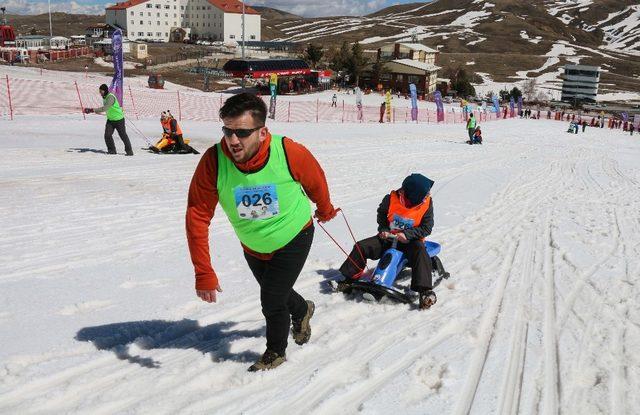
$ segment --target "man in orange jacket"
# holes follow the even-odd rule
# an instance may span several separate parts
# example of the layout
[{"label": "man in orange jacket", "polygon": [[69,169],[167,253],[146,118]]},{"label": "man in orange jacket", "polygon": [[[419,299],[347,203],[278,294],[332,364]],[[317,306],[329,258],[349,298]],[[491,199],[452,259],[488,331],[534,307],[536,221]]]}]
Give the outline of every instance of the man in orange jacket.
[{"label": "man in orange jacket", "polygon": [[404,253],[408,261],[408,265],[412,270],[411,289],[420,294],[419,309],[429,309],[437,300],[436,296],[432,289],[432,264],[425,247],[424,240],[431,232],[434,224],[433,213],[433,206],[430,194],[430,190],[434,182],[423,175],[414,173],[405,178],[400,189],[393,191],[384,197],[378,208],[377,214],[378,234],[357,242],[358,246],[354,246],[349,256],[341,266],[340,271],[345,279],[338,284],[338,290],[346,291],[350,288],[350,284],[360,276],[366,267],[366,259],[380,259],[384,252],[393,245],[389,238],[393,234],[398,240],[397,249]]},{"label": "man in orange jacket", "polygon": [[332,205],[324,172],[312,154],[303,146],[286,137],[271,134],[265,124],[268,109],[261,99],[246,92],[230,97],[222,107],[219,114],[224,123],[222,140],[205,152],[195,172],[190,186],[186,219],[186,230],[190,253],[195,270],[195,287],[197,296],[208,303],[216,302],[218,293],[223,291],[211,265],[208,229],[216,207],[220,203],[242,245],[245,258],[260,287],[262,311],[266,321],[266,351],[248,370],[253,371],[275,368],[286,360],[285,354],[290,323],[293,337],[298,345],[306,344],[311,336],[310,320],[315,310],[314,303],[305,299],[292,288],[305,263],[313,239],[314,229],[309,199],[316,204],[315,217],[322,223],[334,218],[337,212]]}]

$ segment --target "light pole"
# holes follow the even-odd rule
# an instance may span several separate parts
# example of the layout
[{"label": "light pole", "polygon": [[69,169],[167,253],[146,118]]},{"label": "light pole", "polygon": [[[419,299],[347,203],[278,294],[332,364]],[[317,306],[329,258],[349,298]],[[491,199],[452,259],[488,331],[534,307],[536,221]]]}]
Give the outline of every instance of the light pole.
[{"label": "light pole", "polygon": [[51,5],[50,0],[48,0],[48,8],[49,16],[50,34],[50,38],[52,38],[52,27],[51,10]]},{"label": "light pole", "polygon": [[[241,50],[241,57],[244,61],[245,55],[245,49],[244,51],[245,43],[245,5],[244,0],[242,2],[242,29]],[[245,75],[243,75],[241,85],[241,86],[244,91],[245,85]]]}]

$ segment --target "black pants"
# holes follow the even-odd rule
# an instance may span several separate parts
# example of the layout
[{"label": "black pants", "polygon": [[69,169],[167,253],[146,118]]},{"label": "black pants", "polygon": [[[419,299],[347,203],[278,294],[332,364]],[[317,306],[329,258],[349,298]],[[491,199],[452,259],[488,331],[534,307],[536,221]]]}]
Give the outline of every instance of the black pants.
[{"label": "black pants", "polygon": [[469,139],[472,140],[473,140],[473,136],[475,132],[475,128],[468,128]]},{"label": "black pants", "polygon": [[[411,286],[412,290],[418,292],[432,289],[432,265],[431,260],[426,251],[424,243],[420,240],[414,240],[405,244],[401,243],[397,243],[397,249],[404,253],[408,261],[407,264],[412,269]],[[384,240],[377,236],[375,236],[356,242],[366,259],[378,260],[387,249],[391,248],[392,242],[388,240]],[[349,258],[344,262],[340,268],[340,272],[347,278],[351,278],[365,268],[367,262],[362,257],[359,251],[355,245],[350,254],[350,258],[358,264],[358,268]]]},{"label": "black pants", "polygon": [[123,142],[125,147],[125,151],[127,155],[133,155],[131,144],[128,136],[126,132],[125,123],[125,118],[117,121],[113,121],[107,120],[105,127],[104,137],[108,152],[114,154],[116,153],[116,149],[113,138],[113,133],[115,129]]},{"label": "black pants", "polygon": [[306,261],[313,239],[314,227],[310,226],[299,233],[292,241],[276,252],[270,260],[261,260],[245,252],[245,257],[250,268],[260,286],[262,312],[266,320],[266,348],[281,355],[285,353],[290,326],[290,318],[302,319],[307,311],[307,305],[305,299],[292,288],[295,283]]}]

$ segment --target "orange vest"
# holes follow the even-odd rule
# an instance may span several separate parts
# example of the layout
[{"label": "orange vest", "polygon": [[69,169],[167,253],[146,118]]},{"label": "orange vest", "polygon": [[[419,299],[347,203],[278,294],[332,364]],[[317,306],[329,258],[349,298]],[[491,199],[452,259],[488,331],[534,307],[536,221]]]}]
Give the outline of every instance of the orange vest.
[{"label": "orange vest", "polygon": [[390,195],[390,204],[387,217],[391,231],[397,230],[401,230],[419,226],[423,217],[429,208],[430,207],[431,197],[427,196],[422,203],[419,204],[410,208],[405,207],[401,202],[399,194],[395,191],[392,191]]},{"label": "orange vest", "polygon": [[176,131],[171,131],[171,122],[173,118],[168,117],[163,121],[161,121],[161,124],[164,131],[168,133],[173,133],[177,135],[182,135],[182,131],[179,125],[176,120]]}]

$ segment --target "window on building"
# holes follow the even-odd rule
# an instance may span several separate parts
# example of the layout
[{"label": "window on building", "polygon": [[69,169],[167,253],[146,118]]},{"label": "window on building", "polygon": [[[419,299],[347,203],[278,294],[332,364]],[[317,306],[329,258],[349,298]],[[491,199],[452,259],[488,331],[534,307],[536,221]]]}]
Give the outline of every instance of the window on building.
[{"label": "window on building", "polygon": [[169,14],[167,13],[165,13],[165,17],[169,17]]},{"label": "window on building", "polygon": [[251,35],[250,38],[250,39],[255,40],[256,38],[256,36],[255,35]]},{"label": "window on building", "polygon": [[161,5],[160,4],[156,4],[155,7],[156,9],[160,9],[161,7]]},{"label": "window on building", "polygon": [[147,36],[152,37],[153,35],[153,33],[151,32],[147,32]]},{"label": "window on building", "polygon": [[169,22],[167,21],[165,21],[165,25],[168,26]]},{"label": "window on building", "polygon": [[174,27],[177,27],[177,22],[174,21],[173,24]]},{"label": "window on building", "polygon": [[145,6],[148,8],[153,8],[153,5],[149,3]]},{"label": "window on building", "polygon": [[141,19],[140,24],[140,25],[144,25],[144,23]]},{"label": "window on building", "polygon": [[131,20],[130,23],[133,24],[134,24],[134,20]]},{"label": "window on building", "polygon": [[164,8],[166,9],[170,9],[171,6],[169,5],[165,5]]},{"label": "window on building", "polygon": [[169,33],[165,32],[165,37],[168,37],[169,35]]},{"label": "window on building", "polygon": [[158,12],[156,17],[160,17],[160,12],[159,14]]},{"label": "window on building", "polygon": [[177,18],[177,14],[175,13],[173,14],[174,18]]},{"label": "window on building", "polygon": [[162,35],[162,33],[160,32],[156,32],[156,36],[161,37]]},{"label": "window on building", "polygon": [[235,35],[229,35],[230,40],[231,39],[235,39]]},{"label": "window on building", "polygon": [[180,7],[181,10],[184,10],[184,6],[182,4]]},{"label": "window on building", "polygon": [[152,21],[148,21],[148,24],[151,25],[152,25]]},{"label": "window on building", "polygon": [[159,25],[162,23],[159,21],[156,22],[158,26]]},{"label": "window on building", "polygon": [[149,18],[151,16],[151,12],[148,12],[147,15]]},{"label": "window on building", "polygon": [[186,16],[184,14],[180,14],[181,18],[184,18]]},{"label": "window on building", "polygon": [[133,17],[134,13],[133,10],[132,12],[131,10],[130,15],[132,15]]},{"label": "window on building", "polygon": [[139,15],[142,16],[145,14],[142,12],[140,12]]}]

